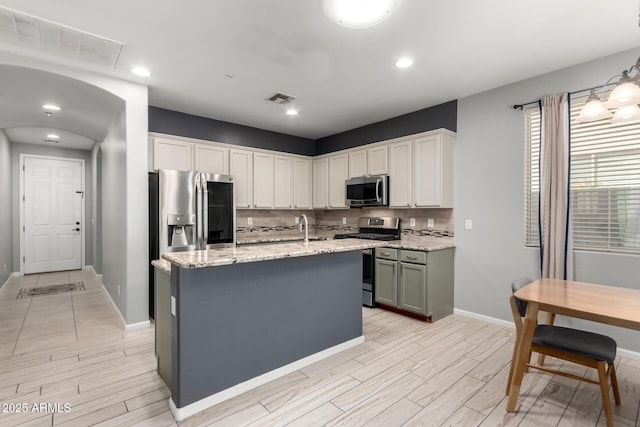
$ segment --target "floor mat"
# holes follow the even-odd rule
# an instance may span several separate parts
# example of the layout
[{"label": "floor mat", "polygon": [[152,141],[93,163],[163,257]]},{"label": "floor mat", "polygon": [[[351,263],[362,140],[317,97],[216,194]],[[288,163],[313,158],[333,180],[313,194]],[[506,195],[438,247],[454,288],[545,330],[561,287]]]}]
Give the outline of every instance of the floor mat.
[{"label": "floor mat", "polygon": [[84,281],[75,282],[64,284],[59,284],[40,287],[28,288],[24,288],[20,290],[16,298],[18,299],[20,298],[54,294],[66,292],[85,290]]}]

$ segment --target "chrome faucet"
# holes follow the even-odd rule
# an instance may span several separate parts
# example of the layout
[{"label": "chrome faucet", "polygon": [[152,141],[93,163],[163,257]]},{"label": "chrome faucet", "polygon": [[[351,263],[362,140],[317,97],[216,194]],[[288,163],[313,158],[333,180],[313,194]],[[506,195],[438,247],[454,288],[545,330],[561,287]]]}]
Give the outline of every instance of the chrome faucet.
[{"label": "chrome faucet", "polygon": [[[309,240],[309,228],[307,216],[305,214],[301,214],[303,215],[300,215],[299,220],[302,219],[304,222],[304,242],[308,242]],[[299,231],[303,231],[303,225],[302,221],[299,221],[299,227]]]}]

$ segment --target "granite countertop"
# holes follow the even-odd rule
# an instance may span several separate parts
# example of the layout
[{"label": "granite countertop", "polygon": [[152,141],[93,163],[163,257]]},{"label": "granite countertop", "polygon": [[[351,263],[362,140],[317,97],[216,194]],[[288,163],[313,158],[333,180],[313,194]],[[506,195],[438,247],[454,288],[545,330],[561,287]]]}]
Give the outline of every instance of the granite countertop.
[{"label": "granite countertop", "polygon": [[168,261],[164,259],[160,259],[156,260],[153,260],[151,263],[154,267],[163,272],[169,274],[171,273],[171,263]]},{"label": "granite countertop", "polygon": [[387,246],[387,242],[358,239],[342,239],[338,240],[321,240],[317,241],[288,243],[279,243],[259,245],[248,245],[231,248],[212,249],[208,250],[166,253],[162,255],[163,259],[181,268],[200,268],[279,259],[359,250]]}]

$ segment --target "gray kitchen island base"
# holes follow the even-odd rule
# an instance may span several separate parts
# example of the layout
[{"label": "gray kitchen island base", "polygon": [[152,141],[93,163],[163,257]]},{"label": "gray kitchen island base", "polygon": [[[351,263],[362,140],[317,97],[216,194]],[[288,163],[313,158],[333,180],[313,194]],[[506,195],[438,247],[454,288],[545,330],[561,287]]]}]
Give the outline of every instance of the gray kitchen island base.
[{"label": "gray kitchen island base", "polygon": [[336,353],[364,342],[362,331],[361,262],[361,250],[308,256],[198,268],[171,267],[171,297],[175,299],[175,315],[171,315],[171,411],[178,421],[232,397]]}]

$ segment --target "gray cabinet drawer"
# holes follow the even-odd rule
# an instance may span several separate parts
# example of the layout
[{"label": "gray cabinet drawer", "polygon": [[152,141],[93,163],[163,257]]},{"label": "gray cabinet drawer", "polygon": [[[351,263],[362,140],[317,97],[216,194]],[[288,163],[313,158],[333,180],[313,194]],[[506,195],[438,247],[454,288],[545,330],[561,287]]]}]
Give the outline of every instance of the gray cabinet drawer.
[{"label": "gray cabinet drawer", "polygon": [[381,259],[393,260],[397,260],[397,254],[398,250],[397,249],[387,248],[376,248],[375,253],[376,258]]},{"label": "gray cabinet drawer", "polygon": [[406,250],[400,250],[400,261],[417,264],[426,264],[427,261],[426,256],[426,252]]}]

